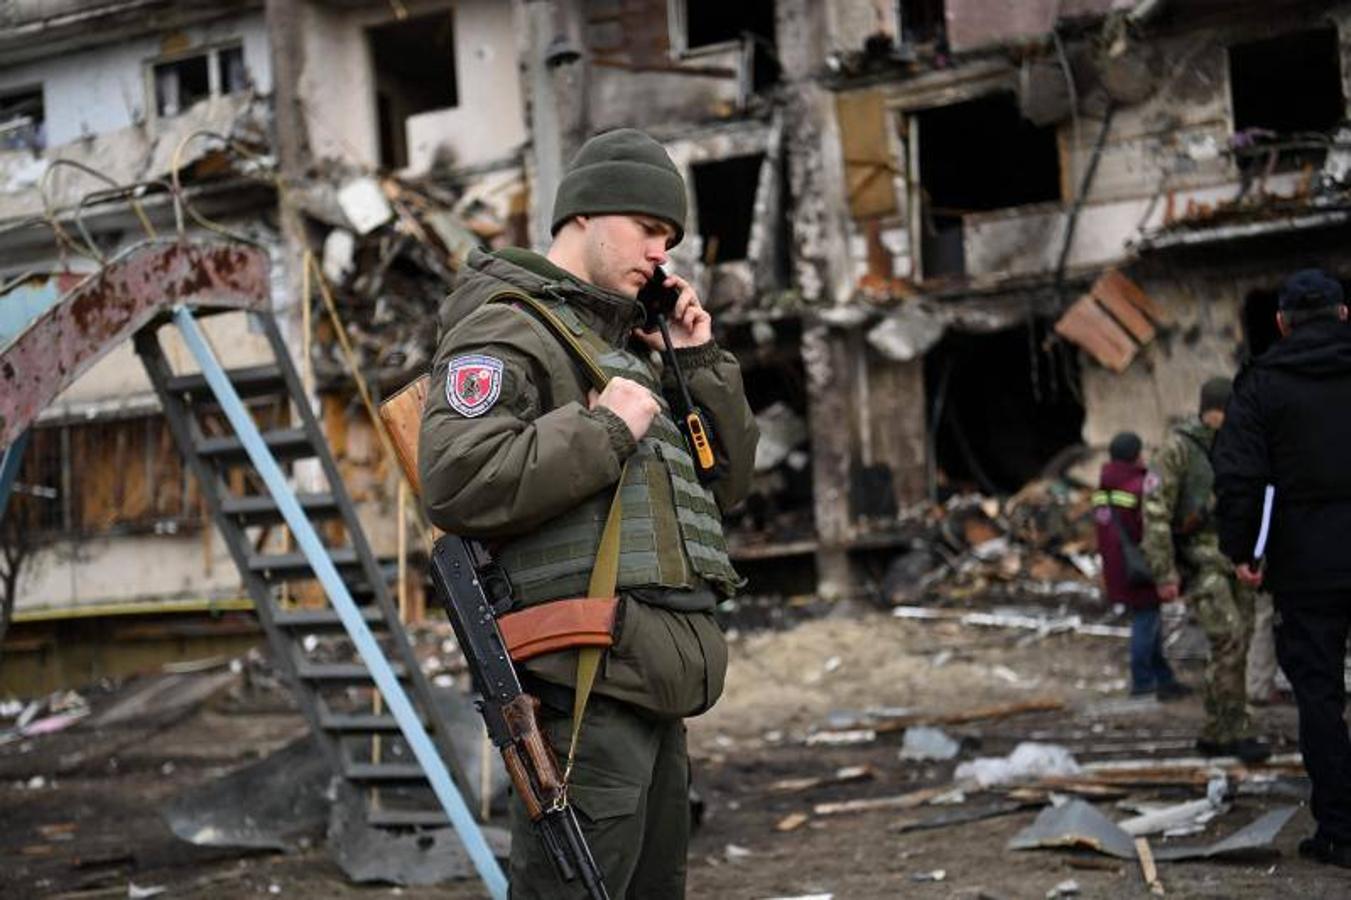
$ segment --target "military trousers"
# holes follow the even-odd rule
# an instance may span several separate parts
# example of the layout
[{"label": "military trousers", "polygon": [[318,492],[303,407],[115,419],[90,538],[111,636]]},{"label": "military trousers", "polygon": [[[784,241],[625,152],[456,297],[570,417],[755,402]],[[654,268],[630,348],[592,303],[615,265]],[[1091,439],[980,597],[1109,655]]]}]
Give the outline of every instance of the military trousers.
[{"label": "military trousers", "polygon": [[1187,599],[1209,641],[1209,656],[1206,666],[1202,694],[1206,718],[1199,738],[1216,743],[1227,743],[1253,736],[1247,709],[1246,679],[1247,655],[1253,629],[1255,590],[1238,581],[1231,569],[1215,567],[1202,570],[1189,585]]},{"label": "military trousers", "polygon": [[[679,900],[685,896],[686,862],[690,831],[689,785],[691,781],[683,720],[652,717],[630,704],[592,694],[585,712],[568,793],[609,893],[614,900]],[[562,900],[587,896],[579,883],[562,884],[518,797],[511,797],[511,828],[510,895],[513,900]],[[541,725],[563,767],[571,735],[571,690],[542,690]]]}]

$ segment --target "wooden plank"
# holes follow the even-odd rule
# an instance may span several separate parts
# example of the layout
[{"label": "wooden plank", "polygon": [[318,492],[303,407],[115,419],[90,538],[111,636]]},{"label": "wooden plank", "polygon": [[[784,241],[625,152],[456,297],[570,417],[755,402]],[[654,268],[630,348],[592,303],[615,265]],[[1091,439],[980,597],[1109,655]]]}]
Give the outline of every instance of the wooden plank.
[{"label": "wooden plank", "polygon": [[1092,288],[1092,293],[1100,298],[1111,294],[1116,295],[1136,308],[1154,322],[1164,326],[1172,324],[1172,317],[1154,302],[1135,282],[1114,268],[1109,268],[1101,275]]},{"label": "wooden plank", "polygon": [[918,713],[889,719],[870,725],[877,733],[890,733],[916,725],[943,725],[964,724],[977,721],[996,720],[1033,712],[1058,711],[1064,709],[1065,701],[1055,698],[1038,698],[1032,700],[988,706],[960,712],[931,714]]},{"label": "wooden plank", "polygon": [[1159,879],[1154,859],[1147,838],[1138,836],[1135,840],[1135,845],[1140,863],[1143,878],[1152,895],[1162,896],[1165,892],[1162,884]]},{"label": "wooden plank", "polygon": [[850,213],[856,220],[893,213],[898,205],[891,175],[897,166],[892,158],[886,125],[888,120],[883,94],[880,90],[843,91],[837,95],[836,104]]},{"label": "wooden plank", "polygon": [[870,797],[845,801],[817,804],[813,809],[814,814],[820,816],[894,809],[910,809],[915,808],[954,790],[958,785],[949,784],[935,787],[921,789],[900,795],[881,797]]},{"label": "wooden plank", "polygon": [[1132,303],[1118,290],[1105,290],[1099,293],[1095,290],[1093,296],[1131,336],[1144,345],[1153,340],[1156,334],[1155,327],[1136,305]]},{"label": "wooden plank", "polygon": [[1091,295],[1084,295],[1069,308],[1055,324],[1054,329],[1057,334],[1085,350],[1104,367],[1116,372],[1124,371],[1138,352],[1137,347],[1128,334],[1102,310]]}]

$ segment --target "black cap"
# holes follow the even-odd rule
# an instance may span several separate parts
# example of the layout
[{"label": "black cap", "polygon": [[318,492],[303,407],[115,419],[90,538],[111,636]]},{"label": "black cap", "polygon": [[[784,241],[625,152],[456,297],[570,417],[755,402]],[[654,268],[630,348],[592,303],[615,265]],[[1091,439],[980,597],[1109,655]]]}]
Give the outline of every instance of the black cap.
[{"label": "black cap", "polygon": [[1283,283],[1278,296],[1278,308],[1283,312],[1288,312],[1319,309],[1338,306],[1345,303],[1344,291],[1340,283],[1321,269],[1304,269],[1293,274]]},{"label": "black cap", "polygon": [[1202,386],[1200,392],[1200,410],[1202,414],[1211,410],[1225,410],[1232,394],[1232,380],[1226,377],[1218,376],[1206,381]]},{"label": "black cap", "polygon": [[1121,432],[1114,436],[1109,445],[1109,455],[1112,460],[1124,462],[1131,462],[1136,460],[1140,455],[1142,448],[1142,442],[1139,436],[1132,432]]}]

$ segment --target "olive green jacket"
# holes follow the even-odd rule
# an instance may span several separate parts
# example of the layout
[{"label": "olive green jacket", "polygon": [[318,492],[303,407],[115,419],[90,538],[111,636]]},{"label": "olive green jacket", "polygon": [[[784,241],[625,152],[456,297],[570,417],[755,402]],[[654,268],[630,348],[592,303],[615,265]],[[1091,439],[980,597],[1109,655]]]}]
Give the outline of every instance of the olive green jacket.
[{"label": "olive green jacket", "polygon": [[[440,310],[440,335],[420,437],[419,464],[424,504],[431,522],[450,533],[498,542],[526,535],[601,492],[614,492],[625,461],[638,447],[624,422],[608,409],[588,409],[588,385],[565,347],[536,320],[508,303],[487,302],[503,292],[524,293],[550,304],[564,303],[588,327],[619,348],[625,346],[643,313],[636,300],[579,281],[541,256],[521,250],[505,250],[492,254],[472,253],[456,287]],[[644,602],[626,602],[623,631],[595,690],[661,712],[682,715],[710,705],[720,690],[726,650],[709,612],[687,613]],[[724,510],[743,499],[749,489],[758,430],[746,400],[736,359],[711,343],[676,351],[693,398],[711,417],[727,464],[725,476],[711,486],[719,507]],[[449,361],[467,354],[489,355],[503,364],[499,397],[480,415],[465,416],[452,407],[446,393]],[[672,641],[664,657],[626,672],[621,664],[626,651]],[[543,656],[527,667],[550,680],[569,683],[569,667]],[[705,678],[681,681],[681,670],[708,670]]]},{"label": "olive green jacket", "polygon": [[1216,433],[1194,416],[1174,429],[1151,463],[1151,475],[1146,481],[1143,509],[1144,523],[1141,547],[1157,583],[1191,583],[1204,571],[1231,567],[1220,552],[1213,518],[1214,501],[1212,468],[1209,455]]}]

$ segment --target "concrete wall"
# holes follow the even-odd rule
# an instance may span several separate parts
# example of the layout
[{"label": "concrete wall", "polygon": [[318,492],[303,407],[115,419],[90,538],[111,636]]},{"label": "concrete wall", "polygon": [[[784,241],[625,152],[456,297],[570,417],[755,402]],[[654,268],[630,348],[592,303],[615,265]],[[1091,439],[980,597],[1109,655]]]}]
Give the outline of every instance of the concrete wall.
[{"label": "concrete wall", "polygon": [[[425,171],[442,145],[456,165],[473,165],[513,155],[526,139],[512,3],[496,0],[466,0],[453,5],[458,106],[450,109],[428,112],[411,118],[408,124],[409,172]],[[311,5],[304,9],[305,68],[302,81],[311,146],[316,156],[337,159],[365,167],[376,166],[379,154],[374,77],[365,29],[394,20],[389,7],[377,3],[365,9],[339,10]],[[410,17],[453,8],[444,3],[408,3]]]},{"label": "concrete wall", "polygon": [[60,543],[37,554],[25,562],[18,589],[16,608],[18,612],[51,611],[152,599],[174,599],[191,600],[244,597],[240,576],[225,546],[211,525],[205,534],[199,531],[181,536],[153,535],[112,537]]},{"label": "concrete wall", "polygon": [[271,74],[267,34],[261,12],[191,27],[182,30],[168,29],[163,33],[8,67],[0,60],[0,93],[42,85],[48,148],[86,137],[98,135],[145,122],[153,108],[153,95],[147,75],[147,63],[169,53],[177,54],[200,48],[242,41],[245,63],[256,87],[263,93],[271,91]]}]

